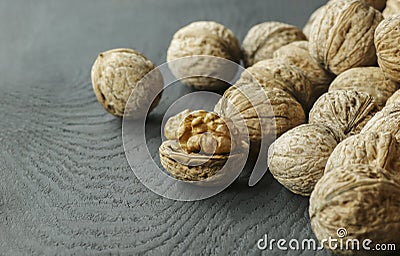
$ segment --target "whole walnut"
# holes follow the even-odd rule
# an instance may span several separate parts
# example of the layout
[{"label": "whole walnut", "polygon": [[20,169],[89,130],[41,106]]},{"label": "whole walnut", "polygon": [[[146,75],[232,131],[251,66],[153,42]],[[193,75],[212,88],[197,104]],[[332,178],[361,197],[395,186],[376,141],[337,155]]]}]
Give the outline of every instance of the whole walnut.
[{"label": "whole walnut", "polygon": [[362,130],[361,133],[370,132],[377,132],[390,133],[395,136],[398,141],[400,141],[400,104],[392,104],[387,106],[386,106],[374,116],[368,122]]},{"label": "whole walnut", "polygon": [[387,18],[394,15],[400,15],[400,0],[387,0],[386,4],[386,8],[384,9],[382,13],[385,19],[386,18]]},{"label": "whole walnut", "polygon": [[375,101],[380,108],[385,107],[386,102],[391,95],[398,89],[398,84],[389,79],[387,79],[379,67],[359,67],[350,69],[340,74],[331,84],[329,88],[329,91],[341,89],[344,90],[355,90],[355,91],[368,93],[369,95],[373,96]]},{"label": "whole walnut", "polygon": [[396,82],[400,82],[400,68],[399,64],[400,56],[400,43],[399,45],[400,31],[399,29],[400,25],[400,14],[397,16],[392,16],[386,19],[379,24],[375,31],[375,43],[378,60],[378,63],[382,70],[385,75],[386,76]]},{"label": "whole walnut", "polygon": [[390,133],[374,132],[364,132],[364,133],[348,137],[348,138],[339,143],[330,156],[326,164],[325,173],[326,173],[338,167],[357,164],[362,164],[374,166],[382,168],[392,173],[400,179],[400,143]]},{"label": "whole walnut", "polygon": [[[151,111],[157,104],[161,95],[157,93],[163,89],[163,79],[160,73],[155,70],[149,74],[155,67],[153,63],[137,51],[130,49],[120,48],[106,51],[99,54],[93,65],[91,72],[91,77],[94,91],[99,102],[108,112],[116,116],[122,117],[126,111],[133,118],[141,118],[147,115],[149,105]],[[129,98],[130,99],[128,109],[125,108]]]},{"label": "whole walnut", "polygon": [[265,22],[256,25],[251,28],[248,32],[243,41],[242,45],[244,57],[244,63],[246,67],[251,66],[259,61],[271,58],[273,57],[273,52],[278,49],[282,46],[290,43],[294,41],[306,40],[306,37],[300,29],[292,25],[287,24],[280,22]]},{"label": "whole walnut", "polygon": [[[200,89],[207,89],[216,90],[227,86],[227,83],[218,79],[204,76],[199,76],[199,74],[208,74],[214,72],[226,72],[224,62],[220,58],[226,59],[240,64],[241,54],[240,44],[238,40],[231,30],[220,24],[212,21],[196,21],[182,28],[175,33],[169,46],[167,53],[167,61],[172,72],[179,77],[190,77],[181,80],[184,84]],[[219,57],[214,60],[207,58],[194,58],[186,60],[181,63],[170,62],[185,57],[198,56],[205,55]],[[234,70],[231,75],[234,76]]]},{"label": "whole walnut", "polygon": [[393,104],[400,104],[400,90],[397,90],[394,94],[390,96],[386,103],[386,106]]},{"label": "whole walnut", "polygon": [[317,181],[321,178],[324,173],[325,165],[330,155],[336,146],[338,142],[330,129],[324,126],[315,124],[305,124],[296,127],[286,132],[271,145],[268,151],[268,163],[269,169],[273,176],[283,185],[288,189],[293,192],[300,195],[309,196],[313,189]]},{"label": "whole walnut", "polygon": [[[325,239],[324,246],[336,254],[357,254],[364,255],[368,253],[363,246],[363,242],[367,239],[373,241],[366,245],[373,249],[377,243],[382,244],[400,244],[400,215],[398,214],[400,210],[400,187],[399,182],[395,179],[391,173],[377,166],[361,165],[346,165],[333,169],[325,174],[317,183],[311,195],[310,200],[309,213],[311,222],[311,226],[316,236],[320,242]],[[337,239],[336,248],[328,246],[327,239]],[[353,251],[352,244],[355,238],[359,241],[359,251],[355,245]],[[340,247],[341,241],[344,246]],[[346,249],[346,244],[350,245]]]},{"label": "whole walnut", "polygon": [[315,124],[321,124],[330,128],[334,133],[338,141],[341,141],[347,137],[359,133],[364,126],[374,115],[377,111],[377,107],[372,97],[365,93],[355,91],[335,90],[324,94],[317,100],[310,112],[309,117],[309,122]]},{"label": "whole walnut", "polygon": [[310,37],[311,30],[314,25],[313,24],[319,14],[322,13],[322,9],[324,8],[324,5],[315,10],[310,16],[307,22],[303,28],[303,32],[307,38],[311,38]]},{"label": "whole walnut", "polygon": [[371,66],[376,64],[376,57],[374,43],[374,30],[383,18],[381,13],[377,10],[365,3],[357,0],[338,0],[331,1],[325,6],[317,17],[311,30],[309,41],[309,48],[311,56],[314,58],[326,69],[337,75],[350,68],[362,66]]},{"label": "whole walnut", "polygon": [[308,48],[308,41],[295,41],[278,49],[278,50],[274,52],[274,59],[283,59],[287,61],[301,70],[311,83],[312,87],[311,94],[311,103],[314,103],[323,93],[327,92],[330,84],[333,78],[331,74],[322,68],[317,61],[310,56]]}]

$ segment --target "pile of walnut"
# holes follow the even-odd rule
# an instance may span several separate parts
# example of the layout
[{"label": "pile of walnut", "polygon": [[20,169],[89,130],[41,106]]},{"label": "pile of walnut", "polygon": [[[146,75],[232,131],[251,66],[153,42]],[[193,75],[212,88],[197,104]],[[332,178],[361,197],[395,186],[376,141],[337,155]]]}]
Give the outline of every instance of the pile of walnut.
[{"label": "pile of walnut", "polygon": [[[208,55],[226,59],[238,63],[242,60],[246,68],[236,83],[228,88],[212,112],[186,110],[169,119],[165,126],[164,133],[167,139],[160,147],[160,160],[165,169],[176,178],[188,181],[197,181],[207,179],[217,174],[229,159],[239,159],[247,146],[242,140],[242,134],[248,133],[251,151],[258,153],[262,142],[274,140],[268,151],[268,161],[270,172],[281,184],[294,193],[310,197],[310,217],[312,227],[318,239],[338,238],[337,229],[344,227],[348,230],[348,239],[369,239],[377,243],[400,243],[400,237],[400,157],[400,20],[400,0],[330,0],[327,4],[317,9],[311,16],[303,30],[280,22],[263,22],[250,29],[241,46],[232,31],[220,24],[209,21],[194,22],[179,30],[173,37],[167,53],[168,61],[196,55]],[[123,115],[126,102],[131,92],[136,104],[129,111],[133,117],[141,117],[146,114],[141,106],[152,102],[150,110],[155,107],[160,97],[149,99],[151,93],[162,88],[162,78],[155,76],[155,82],[146,84],[149,88],[143,88],[139,81],[155,66],[137,51],[126,49],[117,49],[101,53],[92,68],[92,81],[97,98],[106,110],[117,116]],[[228,83],[206,77],[192,77],[181,80],[187,85],[198,89],[215,90],[228,87]],[[174,74],[181,77],[196,71],[218,68],[204,62],[194,62],[189,66],[171,70]],[[335,253],[358,253],[336,249]],[[244,119],[245,127],[236,127]]]}]

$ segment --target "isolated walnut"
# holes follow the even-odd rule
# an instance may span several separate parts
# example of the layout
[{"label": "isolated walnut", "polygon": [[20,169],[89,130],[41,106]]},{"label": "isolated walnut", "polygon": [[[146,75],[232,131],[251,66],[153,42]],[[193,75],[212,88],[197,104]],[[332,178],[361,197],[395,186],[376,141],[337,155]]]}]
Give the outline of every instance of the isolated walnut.
[{"label": "isolated walnut", "polygon": [[330,156],[325,169],[325,174],[335,168],[349,165],[362,164],[380,167],[392,173],[400,179],[400,143],[396,140],[392,134],[379,132],[364,132],[364,133],[352,136],[339,143]]},{"label": "isolated walnut", "polygon": [[370,132],[377,132],[390,133],[395,136],[400,143],[400,104],[392,104],[387,106],[386,106],[374,116],[368,122],[362,130],[361,133]]},{"label": "isolated walnut", "polygon": [[341,89],[346,90],[355,90],[355,91],[368,93],[369,95],[373,96],[375,101],[380,108],[384,107],[387,100],[398,88],[398,84],[397,84],[389,79],[387,79],[379,67],[359,67],[350,69],[340,74],[331,84],[329,88],[330,91],[335,90]]},{"label": "isolated walnut", "polygon": [[166,139],[170,140],[174,140],[178,139],[178,135],[177,132],[179,128],[179,127],[184,120],[187,115],[192,112],[190,109],[185,109],[179,113],[169,118],[165,124],[164,129],[164,135]]},{"label": "isolated walnut", "polygon": [[281,47],[294,41],[305,40],[307,39],[301,30],[295,26],[279,22],[264,22],[254,26],[250,29],[245,37],[242,45],[244,57],[244,63],[246,67],[251,66],[261,60],[268,59],[273,57],[273,52]]},{"label": "isolated walnut", "polygon": [[384,9],[382,13],[385,19],[386,18],[387,18],[394,15],[400,15],[400,0],[387,0],[386,4],[386,8]]},{"label": "isolated walnut", "polygon": [[386,106],[393,104],[400,104],[400,90],[398,90],[391,96],[390,96],[386,103]]},{"label": "isolated walnut", "polygon": [[[212,21],[196,21],[182,28],[175,33],[169,46],[167,53],[167,61],[170,62],[179,58],[203,55],[207,55],[230,60],[239,64],[241,57],[241,51],[239,42],[231,30],[220,24]],[[207,89],[216,90],[226,86],[228,84],[218,79],[199,75],[202,74],[206,75],[215,72],[226,72],[224,64],[221,60],[216,58],[214,62],[208,58],[193,58],[178,64],[174,62],[170,63],[169,67],[174,74],[179,77],[191,77],[180,80],[185,84],[200,89]]]},{"label": "isolated walnut", "polygon": [[317,100],[310,112],[309,117],[309,122],[315,124],[321,124],[330,128],[335,134],[338,141],[340,141],[351,135],[358,134],[364,126],[372,117],[377,111],[377,107],[373,100],[372,96],[365,93],[355,91],[335,90],[324,94]]},{"label": "isolated walnut", "polygon": [[[328,249],[334,250],[334,254],[358,254],[365,255],[366,252],[362,244],[364,240],[368,239],[372,241],[368,246],[373,249],[377,243],[384,244],[400,244],[400,215],[398,214],[400,210],[400,186],[398,181],[387,171],[377,166],[361,165],[346,165],[334,169],[326,173],[317,183],[314,190],[311,194],[309,212],[311,222],[311,226],[316,236],[320,242],[326,239],[339,239],[337,245],[340,245],[340,240],[345,245],[352,242],[352,239],[358,239],[360,249],[348,250],[341,250],[340,246],[333,248],[329,248],[329,243],[324,242],[324,246]],[[346,245],[341,248],[346,249]],[[347,249],[352,249],[350,245]]]},{"label": "isolated walnut", "polygon": [[324,126],[315,124],[305,124],[294,128],[285,133],[274,142],[270,147],[268,151],[268,163],[269,169],[273,176],[283,185],[288,189],[293,192],[300,195],[309,196],[317,181],[321,178],[324,173],[325,164],[338,142],[330,129]]},{"label": "isolated walnut", "polygon": [[345,0],[330,1],[322,10],[319,16],[317,16],[311,31],[309,41],[309,48],[311,56],[317,60],[326,69],[337,75],[351,68],[361,66],[373,66],[376,62],[376,57],[374,43],[374,30],[382,19],[382,14],[372,7],[363,2],[356,0],[349,1]]},{"label": "isolated walnut", "polygon": [[322,11],[322,10],[324,7],[324,5],[314,11],[310,16],[307,22],[303,28],[303,32],[307,38],[311,38],[310,37],[311,30],[314,25],[313,24],[317,17]]},{"label": "isolated walnut", "polygon": [[379,24],[375,31],[375,43],[378,59],[378,63],[385,75],[386,76],[396,82],[400,82],[400,67],[399,63],[400,59],[400,46],[399,42],[400,36],[400,14],[397,16],[392,16],[386,19]]},{"label": "isolated walnut", "polygon": [[119,49],[113,49],[99,54],[93,65],[91,72],[91,77],[94,91],[99,102],[108,112],[116,116],[123,116],[125,111],[127,101],[131,95],[129,107],[129,116],[133,118],[141,118],[147,115],[148,105],[152,109],[156,106],[160,98],[160,94],[152,101],[155,95],[163,89],[163,80],[161,74],[155,70],[149,74],[155,67],[147,58],[135,50],[121,48]]},{"label": "isolated walnut", "polygon": [[309,103],[314,103],[323,93],[327,92],[330,84],[333,78],[331,74],[322,68],[317,61],[316,61],[310,56],[308,48],[308,41],[296,41],[280,48],[274,52],[274,59],[283,59],[287,61],[301,70],[311,83],[312,87],[311,92],[311,102]]}]

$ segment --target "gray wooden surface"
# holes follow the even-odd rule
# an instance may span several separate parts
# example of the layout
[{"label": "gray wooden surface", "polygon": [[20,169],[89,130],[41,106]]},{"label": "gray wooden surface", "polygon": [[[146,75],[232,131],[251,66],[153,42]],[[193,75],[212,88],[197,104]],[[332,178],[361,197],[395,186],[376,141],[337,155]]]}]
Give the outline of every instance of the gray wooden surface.
[{"label": "gray wooden surface", "polygon": [[[104,0],[40,1],[2,0],[0,7],[0,255],[128,255],[132,254],[167,255],[223,255],[236,253],[240,255],[327,255],[327,251],[259,251],[255,243],[266,234],[271,238],[300,239],[313,238],[308,216],[308,199],[289,193],[268,174],[256,187],[248,188],[245,174],[221,194],[206,200],[194,202],[177,202],[163,198],[151,192],[136,179],[125,158],[121,137],[121,120],[106,113],[97,102],[91,87],[90,68],[98,52],[117,47],[128,47],[137,49],[158,64],[163,64],[171,37],[176,30],[194,20],[215,20],[231,28],[241,40],[252,25],[266,20],[277,20],[303,26],[311,12],[325,1],[295,0],[199,0]],[[174,98],[188,91],[184,87],[180,90],[170,91],[164,95],[161,106],[168,106]],[[160,113],[155,112],[152,117],[157,119]]]}]

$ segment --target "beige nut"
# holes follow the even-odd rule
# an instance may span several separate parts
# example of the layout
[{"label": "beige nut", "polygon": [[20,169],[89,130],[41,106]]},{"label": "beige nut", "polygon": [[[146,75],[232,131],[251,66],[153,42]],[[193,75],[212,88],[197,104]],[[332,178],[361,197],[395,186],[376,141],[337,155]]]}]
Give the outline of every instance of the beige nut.
[{"label": "beige nut", "polygon": [[386,4],[386,8],[384,9],[382,13],[385,19],[386,18],[387,18],[394,15],[400,15],[400,0],[387,0]]},{"label": "beige nut", "polygon": [[[342,240],[344,245],[352,241],[351,239],[358,239],[360,250],[345,250],[346,246],[333,248],[329,248],[329,243],[324,244],[327,249],[334,250],[334,254],[351,254],[364,255],[368,253],[362,246],[363,241],[367,239],[372,241],[369,245],[372,249],[378,243],[383,244],[387,244],[391,243],[400,244],[400,215],[398,214],[400,210],[400,185],[390,173],[380,167],[364,165],[349,165],[336,168],[325,174],[317,183],[314,190],[311,194],[309,212],[311,222],[311,226],[317,238],[320,242],[325,239],[337,239]],[[347,248],[351,249],[351,245]]]},{"label": "beige nut", "polygon": [[359,67],[350,69],[340,74],[331,84],[329,88],[329,91],[341,89],[346,90],[355,90],[355,91],[368,93],[369,95],[373,96],[375,101],[380,108],[384,107],[387,100],[398,88],[398,84],[385,77],[383,73],[379,67]]},{"label": "beige nut", "polygon": [[365,133],[352,136],[339,143],[330,156],[326,164],[325,173],[326,173],[338,167],[357,164],[362,164],[374,166],[382,168],[392,173],[400,179],[400,144],[390,133],[372,132],[365,132]]},{"label": "beige nut", "polygon": [[377,107],[373,100],[372,96],[365,93],[354,91],[337,90],[335,91],[331,91],[321,96],[316,102],[310,112],[309,117],[309,122],[311,123],[324,125],[330,128],[335,134],[338,141],[340,141],[349,136],[359,133],[364,126],[372,117],[377,111]]},{"label": "beige nut", "polygon": [[386,106],[393,104],[400,104],[400,90],[397,90],[394,94],[390,96],[386,103]]},{"label": "beige nut", "polygon": [[377,54],[378,59],[378,63],[382,70],[385,75],[386,76],[396,82],[400,82],[400,67],[399,63],[400,59],[400,46],[399,42],[400,38],[400,14],[397,16],[392,16],[382,21],[376,29],[375,34],[375,43]]},{"label": "beige nut", "polygon": [[292,192],[305,196],[309,196],[317,182],[323,175],[326,162],[337,144],[335,137],[331,130],[325,126],[313,124],[305,124],[294,128],[285,133],[272,144],[268,151],[268,163],[269,169],[273,176],[283,185]]},{"label": "beige nut", "polygon": [[165,124],[164,129],[164,135],[166,139],[170,140],[174,140],[178,139],[178,135],[177,132],[179,128],[179,127],[187,115],[191,112],[193,112],[189,109],[185,109],[179,113],[169,118]]},{"label": "beige nut", "polygon": [[[179,63],[173,62],[169,64],[171,71],[178,77],[198,76],[189,78],[182,79],[182,82],[189,86],[192,86],[199,89],[203,89],[216,90],[227,86],[227,83],[216,78],[206,77],[207,74],[227,72],[225,63],[223,58],[240,64],[241,54],[240,44],[238,40],[231,30],[220,24],[212,21],[196,21],[182,28],[175,33],[169,46],[167,53],[167,61],[170,62],[180,58],[203,55],[218,57],[214,59],[206,58],[196,58],[188,59]],[[233,78],[236,71],[230,71]],[[224,77],[229,76],[229,74],[222,76]]]},{"label": "beige nut", "polygon": [[271,58],[273,57],[273,52],[281,47],[294,41],[305,40],[307,39],[301,30],[295,26],[279,22],[266,22],[255,25],[248,32],[244,39],[242,44],[244,61],[245,66],[247,67],[251,66],[259,61]]},{"label": "beige nut", "polygon": [[374,116],[368,122],[362,130],[361,133],[370,132],[375,132],[390,133],[395,136],[398,141],[400,141],[400,104],[392,104],[385,107]]},{"label": "beige nut", "polygon": [[[147,58],[135,50],[122,48],[118,49],[113,49],[99,54],[93,65],[91,72],[91,77],[94,91],[98,100],[105,110],[114,115],[122,117],[127,110],[131,118],[141,118],[146,116],[149,105],[152,110],[157,104],[161,95],[159,95],[152,101],[155,95],[163,89],[163,80],[161,74],[155,70],[149,74],[155,67]],[[129,109],[124,109],[131,94]]]},{"label": "beige nut", "polygon": [[382,14],[372,7],[362,2],[355,0],[350,1],[344,0],[330,1],[322,10],[319,16],[317,16],[311,31],[309,41],[309,48],[311,56],[317,60],[326,69],[337,75],[351,68],[361,66],[373,66],[376,62],[376,57],[374,43],[374,30],[382,19]]},{"label": "beige nut", "polygon": [[274,59],[283,59],[287,61],[301,70],[311,83],[312,87],[311,92],[311,105],[324,93],[328,91],[329,86],[333,78],[331,74],[322,68],[317,61],[316,61],[310,56],[308,48],[308,41],[296,41],[282,47],[274,52]]}]

